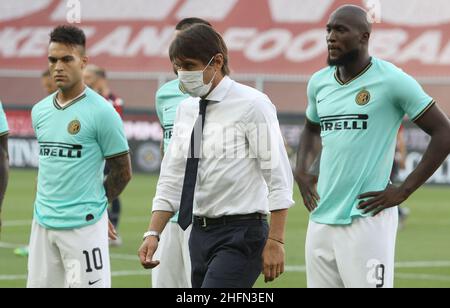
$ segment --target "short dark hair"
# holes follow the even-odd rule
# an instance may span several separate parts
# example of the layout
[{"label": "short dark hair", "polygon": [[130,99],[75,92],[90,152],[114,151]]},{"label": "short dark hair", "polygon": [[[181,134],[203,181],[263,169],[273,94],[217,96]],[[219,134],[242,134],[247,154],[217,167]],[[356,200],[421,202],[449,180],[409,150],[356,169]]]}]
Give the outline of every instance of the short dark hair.
[{"label": "short dark hair", "polygon": [[185,18],[178,22],[175,28],[177,30],[184,30],[191,26],[195,25],[196,24],[203,24],[212,27],[212,25],[207,21],[200,18],[194,17],[188,17],[190,18]]},{"label": "short dark hair", "polygon": [[221,35],[211,27],[203,24],[196,24],[180,32],[173,41],[170,46],[169,53],[171,62],[173,62],[177,59],[187,59],[187,58],[199,60],[206,64],[210,61],[212,57],[218,54],[222,54],[224,61],[222,69],[222,73],[225,75],[230,75],[230,70],[228,66],[228,49]]},{"label": "short dark hair", "polygon": [[83,31],[75,26],[67,25],[60,25],[53,29],[50,35],[50,44],[52,42],[65,44],[71,46],[77,46],[82,47],[82,52],[84,53],[86,46],[86,37]]}]

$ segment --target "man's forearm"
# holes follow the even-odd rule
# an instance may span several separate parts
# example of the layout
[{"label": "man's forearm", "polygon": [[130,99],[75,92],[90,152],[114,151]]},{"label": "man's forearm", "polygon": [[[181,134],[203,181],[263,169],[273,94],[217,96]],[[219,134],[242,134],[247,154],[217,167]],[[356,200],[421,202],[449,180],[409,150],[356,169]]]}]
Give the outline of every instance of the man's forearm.
[{"label": "man's forearm", "polygon": [[401,186],[401,188],[405,193],[408,197],[429,179],[439,167],[447,157],[450,152],[450,137],[448,133],[443,132],[434,136],[433,136],[427,149],[422,159],[414,171],[409,175],[405,181]]},{"label": "man's forearm", "polygon": [[320,127],[315,127],[312,123],[306,122],[304,130],[301,137],[297,154],[297,159],[295,173],[296,176],[307,173],[314,162],[318,157],[321,150],[320,137]]},{"label": "man's forearm", "polygon": [[106,177],[104,184],[108,201],[111,202],[117,198],[122,192],[125,188],[128,183],[131,179],[131,164],[129,154],[107,160],[109,169],[110,169],[109,173]]},{"label": "man's forearm", "polygon": [[158,211],[156,211],[152,213],[152,215],[151,222],[150,222],[148,231],[149,230],[156,231],[161,234],[166,225],[171,218],[174,214],[174,212]]},{"label": "man's forearm", "polygon": [[164,156],[164,139],[162,139],[160,143],[160,151],[161,161],[163,160]]},{"label": "man's forearm", "polygon": [[288,209],[283,209],[285,210],[279,210],[271,212],[270,223],[269,235],[269,239],[277,241],[284,243],[285,239],[285,228],[287,217]]}]

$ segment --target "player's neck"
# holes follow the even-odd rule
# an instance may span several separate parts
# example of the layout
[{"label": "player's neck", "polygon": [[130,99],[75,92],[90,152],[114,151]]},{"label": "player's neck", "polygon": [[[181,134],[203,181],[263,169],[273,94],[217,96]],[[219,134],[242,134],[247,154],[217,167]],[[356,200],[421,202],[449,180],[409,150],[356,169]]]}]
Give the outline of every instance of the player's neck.
[{"label": "player's neck", "polygon": [[371,56],[367,53],[358,58],[357,60],[347,64],[338,67],[338,75],[340,80],[344,83],[354,78],[360,74],[371,62]]},{"label": "player's neck", "polygon": [[81,95],[84,92],[86,87],[83,82],[80,82],[73,87],[69,89],[60,89],[57,95],[57,99],[59,104],[63,107],[65,105],[69,103],[74,99]]}]

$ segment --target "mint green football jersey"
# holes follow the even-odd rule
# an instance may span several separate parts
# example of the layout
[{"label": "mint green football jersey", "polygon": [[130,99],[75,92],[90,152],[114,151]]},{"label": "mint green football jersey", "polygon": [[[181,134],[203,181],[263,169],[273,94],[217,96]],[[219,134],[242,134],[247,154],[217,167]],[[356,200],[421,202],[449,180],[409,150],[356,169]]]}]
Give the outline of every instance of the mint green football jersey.
[{"label": "mint green football jersey", "polygon": [[177,78],[164,84],[156,93],[155,101],[156,109],[157,114],[162,127],[163,127],[164,133],[163,139],[164,145],[164,153],[167,149],[172,135],[172,131],[176,115],[176,112],[179,105],[183,100],[190,96],[182,93],[179,88],[179,82]]},{"label": "mint green football jersey", "polygon": [[[170,142],[172,136],[172,132],[176,115],[177,109],[180,103],[185,99],[189,97],[189,94],[184,94],[180,91],[179,86],[179,80],[175,79],[164,84],[156,93],[155,101],[157,114],[162,127],[164,132],[163,138],[164,146],[164,152],[166,152]],[[171,222],[177,222],[178,218],[178,213],[171,218]]]},{"label": "mint green football jersey", "polygon": [[42,226],[49,229],[72,229],[79,228],[96,223],[102,216],[108,204],[103,182],[103,175],[105,159],[126,154],[129,150],[122,123],[119,115],[105,99],[87,87],[84,94],[64,107],[60,107],[56,101],[56,94],[52,94],[34,106],[32,110],[32,123],[40,147],[38,180],[34,216],[37,222]]},{"label": "mint green football jersey", "polygon": [[405,114],[414,122],[435,103],[414,79],[392,64],[373,57],[371,63],[356,77],[344,84],[337,77],[335,67],[328,67],[313,75],[308,85],[308,105],[306,113],[308,120],[321,126],[322,151],[318,187],[320,199],[318,206],[311,216],[311,220],[317,223],[333,225],[349,225],[354,218],[365,216],[357,208],[359,203],[358,196],[367,192],[384,190],[389,183],[394,158],[397,134]]},{"label": "mint green football jersey", "polygon": [[1,101],[0,102],[0,136],[2,136],[8,134],[9,130],[7,121],[5,113],[3,109]]}]

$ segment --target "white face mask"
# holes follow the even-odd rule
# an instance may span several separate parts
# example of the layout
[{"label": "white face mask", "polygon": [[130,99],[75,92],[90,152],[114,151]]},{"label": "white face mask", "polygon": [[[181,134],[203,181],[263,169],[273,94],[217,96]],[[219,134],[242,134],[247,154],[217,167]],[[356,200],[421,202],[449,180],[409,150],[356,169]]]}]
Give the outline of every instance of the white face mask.
[{"label": "white face mask", "polygon": [[204,84],[203,79],[203,74],[206,69],[210,64],[214,58],[213,56],[204,69],[200,71],[178,71],[179,87],[182,92],[188,94],[193,97],[202,97],[206,95],[210,90],[212,86],[212,82],[214,79],[217,72],[216,71],[208,84]]}]

